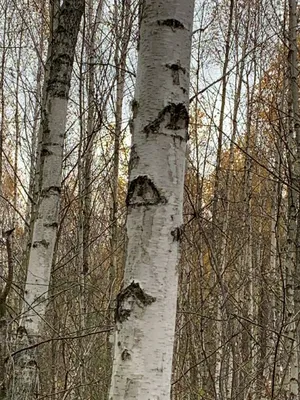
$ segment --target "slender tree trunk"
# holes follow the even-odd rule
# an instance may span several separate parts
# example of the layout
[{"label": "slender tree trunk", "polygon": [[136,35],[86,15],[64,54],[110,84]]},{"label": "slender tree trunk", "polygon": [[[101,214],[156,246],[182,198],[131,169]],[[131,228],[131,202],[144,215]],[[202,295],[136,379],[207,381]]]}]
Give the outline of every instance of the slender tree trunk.
[{"label": "slender tree trunk", "polygon": [[164,400],[170,399],[170,389],[177,295],[177,270],[179,243],[181,234],[184,172],[188,122],[188,95],[192,21],[194,4],[193,0],[144,0],[141,10],[140,44],[136,90],[133,106],[133,132],[127,202],[128,213],[127,222],[128,245],[124,281],[124,288],[117,296],[115,341],[114,346],[114,359],[110,394],[110,398],[126,400],[133,399],[147,400],[150,396]]},{"label": "slender tree trunk", "polygon": [[300,163],[300,129],[299,96],[298,79],[299,71],[298,66],[297,29],[297,0],[289,0],[289,29],[288,33],[289,47],[288,61],[289,71],[289,153],[290,185],[288,189],[288,216],[287,239],[286,268],[286,292],[285,297],[287,313],[287,332],[286,349],[288,361],[285,379],[285,391],[287,388],[286,398],[292,400],[297,399],[299,394],[298,381],[299,370],[297,345],[298,341],[297,331],[299,331],[295,317],[298,314],[299,302],[295,302],[299,297],[296,281],[296,277],[299,272],[299,267],[297,263],[297,255],[298,251],[297,238],[299,230],[297,226],[299,222],[299,195]]},{"label": "slender tree trunk", "polygon": [[[216,282],[221,285],[220,279],[222,280],[223,276],[225,261],[226,235],[220,236],[220,230],[224,233],[223,226],[227,225],[226,216],[222,219],[219,207],[222,199],[220,182],[221,178],[221,158],[223,146],[223,128],[224,124],[228,77],[227,73],[229,62],[232,35],[234,8],[235,0],[230,0],[229,7],[229,15],[227,29],[224,61],[222,71],[222,92],[220,114],[218,129],[218,137],[217,154],[215,174],[212,212],[213,240],[211,248],[217,252],[210,258],[216,262],[213,268],[216,273]],[[222,296],[222,288],[217,295],[216,314],[216,345],[215,366],[215,380],[216,400],[222,399],[223,393],[222,370],[223,355],[225,348],[223,344],[224,338],[222,322],[225,317],[222,303],[224,299]]]},{"label": "slender tree trunk", "polygon": [[8,326],[7,311],[7,298],[10,292],[12,286],[13,280],[13,261],[12,256],[11,235],[14,230],[10,230],[10,231],[3,233],[5,243],[7,252],[7,266],[8,272],[6,277],[4,286],[0,288],[0,400],[2,400],[6,398],[7,385],[6,378],[5,360],[7,356],[7,330]]},{"label": "slender tree trunk", "polygon": [[[46,103],[43,112],[41,124],[43,132],[40,159],[40,188],[36,215],[33,226],[33,232],[29,258],[27,277],[24,298],[23,317],[17,333],[18,347],[25,347],[29,344],[36,344],[40,337],[41,322],[45,314],[53,255],[58,223],[58,213],[60,198],[63,149],[67,112],[68,97],[76,43],[81,19],[84,9],[84,1],[66,0],[60,7],[57,26],[53,34],[51,65],[48,79],[46,83]],[[20,352],[14,359],[14,372],[10,389],[10,395],[13,400],[35,398],[39,389],[37,360],[35,350]]]},{"label": "slender tree trunk", "polygon": [[[6,111],[5,103],[4,82],[6,66],[6,54],[7,50],[6,47],[7,25],[8,18],[7,17],[7,5],[5,5],[3,14],[4,22],[2,42],[3,44],[1,59],[1,63],[0,86],[1,109],[0,132],[0,195],[2,195],[3,167],[3,145],[4,141],[5,123],[5,109]],[[0,202],[2,202],[2,199],[0,199]]]},{"label": "slender tree trunk", "polygon": [[[120,7],[119,1],[115,0],[114,10],[115,16],[115,31],[116,39],[114,59],[116,70],[116,91],[114,145],[111,187],[111,199],[110,222],[111,229],[110,244],[110,293],[109,298],[108,325],[113,324],[113,305],[117,291],[121,287],[117,284],[118,274],[118,243],[118,238],[119,234],[118,230],[119,190],[119,176],[120,148],[122,129],[124,92],[125,84],[125,73],[126,69],[127,53],[130,35],[131,0],[127,0],[122,3],[120,14],[118,10]],[[108,351],[108,359],[111,360],[112,350],[111,342],[109,342],[107,347]],[[110,332],[108,336],[109,341],[112,334]]]},{"label": "slender tree trunk", "polygon": [[[41,150],[43,145],[44,135],[43,117],[48,113],[47,108],[49,91],[48,90],[48,85],[53,58],[55,49],[53,49],[55,39],[54,38],[54,33],[57,29],[59,18],[60,0],[49,0],[50,24],[50,28],[46,62],[44,68],[44,83],[42,88],[41,99],[37,98],[37,113],[41,113],[41,122],[38,129],[34,129],[32,139],[32,147],[31,149],[32,153],[30,174],[29,193],[31,197],[31,207],[28,207],[30,215],[29,232],[28,236],[29,242],[28,246],[29,248],[32,244],[33,225],[36,219],[36,215],[41,187],[42,177],[42,171],[41,169],[43,164],[41,156]],[[42,27],[41,32],[41,37],[39,53],[43,54],[44,45],[43,40],[44,31]],[[41,79],[41,71],[38,70],[37,75],[37,79]],[[37,81],[37,90],[41,89],[40,82]],[[41,104],[38,103],[40,100]],[[42,18],[42,23],[44,22]]]}]

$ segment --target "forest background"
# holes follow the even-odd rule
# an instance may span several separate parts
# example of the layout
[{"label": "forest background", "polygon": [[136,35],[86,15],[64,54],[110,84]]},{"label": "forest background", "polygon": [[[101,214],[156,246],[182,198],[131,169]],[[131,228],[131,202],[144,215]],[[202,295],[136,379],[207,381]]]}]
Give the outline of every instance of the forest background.
[{"label": "forest background", "polygon": [[[298,90],[298,10],[296,1],[238,0],[199,0],[195,6],[190,83],[190,116],[184,208],[184,223],[181,236],[181,259],[178,267],[179,283],[172,383],[172,399],[286,399],[298,393],[300,358],[299,350],[300,274],[299,246],[300,234],[299,206],[300,150]],[[39,341],[39,399],[106,399],[110,381],[115,298],[122,286],[126,240],[125,228],[127,180],[130,145],[130,135],[139,35],[139,2],[134,0],[87,0],[78,35],[69,95],[63,161],[61,201],[48,300],[44,300],[43,332]],[[0,248],[0,308],[5,327],[0,345],[1,376],[5,376],[17,356],[16,341],[21,335],[17,328],[24,309],[26,274],[34,218],[41,115],[44,96],[43,83],[47,76],[48,42],[53,34],[59,1],[0,0],[0,217],[2,228]]]}]

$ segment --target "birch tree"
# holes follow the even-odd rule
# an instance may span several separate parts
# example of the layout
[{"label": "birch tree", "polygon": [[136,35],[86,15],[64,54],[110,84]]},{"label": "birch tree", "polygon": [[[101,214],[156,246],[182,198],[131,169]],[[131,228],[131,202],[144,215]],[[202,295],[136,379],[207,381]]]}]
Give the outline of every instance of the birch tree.
[{"label": "birch tree", "polygon": [[284,381],[285,385],[285,392],[288,392],[289,399],[293,399],[299,396],[298,380],[299,372],[299,368],[297,352],[297,330],[299,330],[295,316],[298,311],[299,301],[298,284],[296,285],[296,277],[298,272],[299,256],[298,244],[299,236],[299,215],[299,183],[300,169],[299,171],[300,156],[299,91],[297,80],[299,74],[298,67],[297,30],[297,0],[289,0],[288,4],[289,8],[288,44],[289,44],[288,62],[289,72],[288,76],[289,86],[288,113],[289,134],[288,139],[289,150],[288,158],[290,178],[290,185],[288,188],[288,207],[287,214],[288,222],[287,226],[286,265],[286,288],[285,292],[287,327],[286,351],[288,355],[286,376]]},{"label": "birch tree", "polygon": [[[35,345],[40,337],[40,327],[46,308],[46,302],[58,222],[58,215],[61,187],[61,179],[63,155],[63,148],[67,115],[68,97],[76,43],[81,19],[84,9],[84,0],[65,0],[60,7],[57,24],[53,33],[51,58],[46,61],[50,63],[49,77],[46,81],[46,97],[41,120],[42,136],[41,151],[39,159],[39,196],[36,208],[36,214],[33,226],[32,242],[30,249],[27,276],[24,298],[23,317],[17,333],[17,345],[21,347],[28,345]],[[10,388],[10,394],[13,399],[27,399],[34,398],[39,389],[37,359],[34,351],[23,351],[14,358],[14,372]]]},{"label": "birch tree", "polygon": [[178,262],[180,237],[182,233],[182,208],[186,142],[188,138],[188,96],[191,37],[194,4],[193,0],[146,0],[141,4],[140,15],[140,34],[138,68],[135,98],[132,104],[133,121],[132,126],[132,142],[127,200],[127,228],[128,242],[124,281],[124,287],[117,296],[115,316],[116,324],[112,378],[110,392],[110,399],[148,399],[150,393],[153,398],[169,399],[173,349],[177,293],[177,275],[176,266]]}]

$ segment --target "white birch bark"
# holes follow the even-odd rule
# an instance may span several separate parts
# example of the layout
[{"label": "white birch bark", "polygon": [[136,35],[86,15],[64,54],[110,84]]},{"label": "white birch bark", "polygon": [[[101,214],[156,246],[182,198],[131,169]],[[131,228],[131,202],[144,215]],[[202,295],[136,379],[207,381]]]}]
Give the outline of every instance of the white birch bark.
[{"label": "white birch bark", "polygon": [[148,400],[150,395],[153,399],[170,399],[170,389],[177,295],[177,274],[176,267],[179,255],[179,241],[181,236],[183,188],[188,121],[188,95],[192,21],[194,4],[194,0],[145,0],[142,4],[138,69],[135,99],[133,103],[133,133],[130,166],[129,186],[127,198],[128,215],[127,220],[128,245],[124,281],[124,288],[117,296],[113,370],[110,392],[110,399],[131,399]]},{"label": "white birch bark", "polygon": [[[84,0],[65,0],[60,8],[56,30],[53,35],[52,56],[49,78],[46,83],[46,100],[41,123],[43,132],[40,159],[40,189],[33,229],[24,297],[23,317],[18,330],[17,340],[20,347],[36,343],[40,335],[40,326],[45,314],[47,295],[58,223],[58,215],[61,187],[61,181],[63,149],[67,112],[68,97],[76,43],[81,19],[84,9]],[[18,354],[14,360],[14,372],[11,384],[10,395],[13,400],[35,398],[38,387],[38,372],[36,354],[32,351],[26,351]]]},{"label": "white birch bark", "polygon": [[288,216],[287,239],[286,270],[286,293],[285,297],[287,313],[287,331],[286,350],[288,357],[288,363],[285,378],[285,391],[289,399],[295,399],[299,397],[298,378],[299,374],[298,355],[297,347],[298,347],[297,323],[295,316],[298,312],[299,303],[294,301],[298,299],[298,291],[296,283],[296,277],[299,268],[297,264],[297,253],[298,249],[297,240],[297,236],[299,220],[298,214],[299,210],[299,196],[298,192],[299,188],[300,166],[300,124],[299,101],[299,89],[297,81],[299,73],[298,66],[297,31],[297,22],[298,18],[297,5],[297,0],[289,0],[289,53],[288,57],[289,73],[289,151],[292,155],[289,155],[290,179],[290,186],[288,189]]}]

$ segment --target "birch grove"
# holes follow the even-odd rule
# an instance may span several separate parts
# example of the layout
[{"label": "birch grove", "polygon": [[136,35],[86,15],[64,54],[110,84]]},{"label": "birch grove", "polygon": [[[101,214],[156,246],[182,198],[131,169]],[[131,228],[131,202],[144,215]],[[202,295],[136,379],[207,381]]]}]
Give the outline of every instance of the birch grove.
[{"label": "birch grove", "polygon": [[0,399],[41,399],[62,400],[160,398],[176,400],[262,400],[299,398],[299,164],[299,5],[297,0],[283,2],[231,0],[187,0],[79,0],[0,0]]}]

